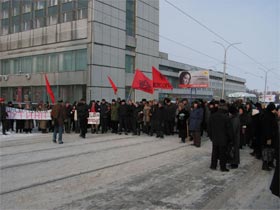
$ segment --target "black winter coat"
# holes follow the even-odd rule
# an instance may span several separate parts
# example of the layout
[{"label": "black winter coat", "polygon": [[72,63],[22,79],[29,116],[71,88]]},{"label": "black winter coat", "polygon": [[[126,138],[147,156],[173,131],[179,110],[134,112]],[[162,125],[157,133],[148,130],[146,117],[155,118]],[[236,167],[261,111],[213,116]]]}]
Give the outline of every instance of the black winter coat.
[{"label": "black winter coat", "polygon": [[77,106],[77,115],[78,119],[83,120],[87,119],[89,116],[89,110],[88,112],[89,108],[88,105],[84,103],[79,103]]},{"label": "black winter coat", "polygon": [[208,133],[210,138],[214,145],[219,146],[227,146],[231,141],[232,143],[233,132],[229,117],[227,115],[224,111],[219,109],[216,113],[214,113],[210,116],[209,123]]},{"label": "black winter coat", "polygon": [[180,111],[179,112],[177,115],[177,125],[179,132],[179,137],[184,138],[188,137],[187,136],[187,120],[189,117],[189,112],[184,109]]}]

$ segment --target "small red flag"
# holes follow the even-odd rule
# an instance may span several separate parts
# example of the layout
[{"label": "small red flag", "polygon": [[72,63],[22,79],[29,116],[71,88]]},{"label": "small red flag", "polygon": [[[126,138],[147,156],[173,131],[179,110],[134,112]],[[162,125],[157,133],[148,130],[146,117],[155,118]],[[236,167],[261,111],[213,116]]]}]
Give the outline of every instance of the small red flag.
[{"label": "small red flag", "polygon": [[117,91],[117,87],[116,86],[112,80],[109,76],[107,76],[109,81],[111,85],[113,90],[114,90],[114,94],[116,95]]},{"label": "small red flag", "polygon": [[54,94],[51,88],[46,74],[45,75],[45,79],[47,92],[49,95],[51,99],[52,103],[55,103],[55,99]]},{"label": "small red flag", "polygon": [[165,76],[158,71],[160,70],[158,70],[154,67],[152,67],[153,82],[153,86],[154,88],[163,89],[173,89],[172,85],[169,82]]},{"label": "small red flag", "polygon": [[153,85],[153,81],[151,80],[140,71],[141,70],[136,69],[134,79],[133,78],[132,88],[136,89],[141,90],[148,93],[153,94],[154,90]]}]

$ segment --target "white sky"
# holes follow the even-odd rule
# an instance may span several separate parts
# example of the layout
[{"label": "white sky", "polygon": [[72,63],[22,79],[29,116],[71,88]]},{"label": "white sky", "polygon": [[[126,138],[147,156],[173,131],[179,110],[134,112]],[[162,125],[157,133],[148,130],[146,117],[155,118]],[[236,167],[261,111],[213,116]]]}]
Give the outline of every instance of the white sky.
[{"label": "white sky", "polygon": [[[263,91],[265,82],[263,68],[272,69],[268,74],[267,86],[269,90],[280,91],[280,0],[160,0],[160,51],[165,52],[169,54],[169,59],[205,68],[219,71],[223,71],[224,48],[212,41],[218,41],[226,46],[230,45],[186,16],[165,1],[170,2],[221,36],[230,43],[234,43],[241,42],[241,44],[235,46],[253,58],[256,63],[231,46],[227,52],[227,74],[241,77],[247,80],[246,84],[249,89]],[[216,59],[213,59],[197,53],[181,45],[190,47]],[[182,44],[179,45],[166,39],[166,38],[174,40]]]}]

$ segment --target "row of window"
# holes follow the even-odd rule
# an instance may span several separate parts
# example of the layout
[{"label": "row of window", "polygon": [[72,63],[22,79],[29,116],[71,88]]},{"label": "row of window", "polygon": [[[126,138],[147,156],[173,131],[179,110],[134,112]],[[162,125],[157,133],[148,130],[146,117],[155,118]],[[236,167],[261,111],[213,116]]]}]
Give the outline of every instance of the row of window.
[{"label": "row of window", "polygon": [[1,3],[0,13],[1,23],[1,35],[9,34],[47,26],[65,22],[87,18],[88,12],[88,0],[51,0],[47,1],[43,0],[34,1],[30,0],[13,0]]},{"label": "row of window", "polygon": [[[7,101],[20,102],[30,102],[34,103],[45,102],[49,101],[50,103],[50,99],[46,91],[46,87],[44,83],[44,79],[43,82],[42,86],[38,86],[16,87],[5,87],[1,88],[0,97],[4,97]],[[55,97],[55,99],[61,98],[64,101],[70,101],[68,102],[72,103],[75,101],[77,101],[81,98],[85,98],[86,96],[86,85],[69,85],[63,86],[54,84],[50,84]]]},{"label": "row of window", "polygon": [[87,70],[87,49],[82,49],[84,50],[79,50],[63,52],[59,53],[53,53],[41,55],[23,57],[10,59],[1,60],[1,71],[3,75],[13,74],[28,73],[52,72],[74,71]]}]

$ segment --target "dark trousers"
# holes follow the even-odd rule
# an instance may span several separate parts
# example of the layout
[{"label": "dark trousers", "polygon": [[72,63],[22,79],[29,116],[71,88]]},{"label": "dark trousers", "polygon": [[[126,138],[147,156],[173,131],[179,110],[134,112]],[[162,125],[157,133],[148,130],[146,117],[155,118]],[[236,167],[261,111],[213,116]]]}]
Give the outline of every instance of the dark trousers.
[{"label": "dark trousers", "polygon": [[173,135],[174,133],[174,128],[175,124],[174,120],[167,120],[165,123],[165,134],[168,135]]},{"label": "dark trousers", "polygon": [[112,133],[117,133],[118,129],[118,121],[111,121],[112,131]]},{"label": "dark trousers", "polygon": [[106,133],[108,129],[108,118],[101,118],[101,131],[102,133]]},{"label": "dark trousers", "polygon": [[81,119],[79,120],[80,126],[80,134],[82,137],[86,137],[85,136],[87,132],[87,119],[85,118],[86,119]]},{"label": "dark trousers", "polygon": [[119,120],[119,133],[121,133],[124,129],[124,132],[127,132],[127,123],[126,122],[127,118],[123,117],[120,117]]},{"label": "dark trousers", "polygon": [[1,120],[2,124],[2,133],[5,134],[6,134],[6,129],[7,131],[6,124],[6,120]]},{"label": "dark trousers", "polygon": [[197,147],[200,147],[201,145],[201,135],[200,131],[193,131],[192,133],[194,145]]},{"label": "dark trousers", "polygon": [[211,164],[211,168],[216,168],[217,166],[217,162],[219,158],[220,168],[221,170],[226,169],[226,156],[227,146],[223,146],[215,145],[213,143],[212,147],[212,151]]}]

